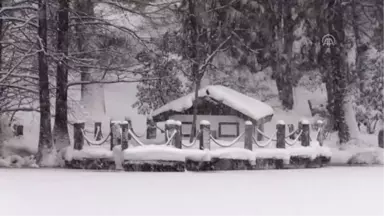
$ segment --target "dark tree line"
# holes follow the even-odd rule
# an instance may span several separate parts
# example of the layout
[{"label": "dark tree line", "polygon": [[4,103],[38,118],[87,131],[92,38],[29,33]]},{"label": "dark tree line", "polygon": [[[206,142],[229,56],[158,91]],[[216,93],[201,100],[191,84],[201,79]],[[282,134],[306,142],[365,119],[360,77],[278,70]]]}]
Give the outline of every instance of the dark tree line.
[{"label": "dark tree line", "polygon": [[[311,71],[315,71],[321,78],[321,82],[325,84],[328,98],[326,108],[329,128],[339,131],[340,143],[345,143],[352,137],[356,127],[354,116],[355,108],[351,108],[351,103],[367,103],[361,101],[364,95],[375,100],[379,97],[370,89],[365,91],[354,86],[364,86],[368,81],[373,83],[372,78],[367,79],[367,69],[363,69],[369,62],[363,59],[367,50],[372,49],[382,50],[382,37],[378,37],[378,32],[383,31],[383,3],[375,0],[353,1],[314,1],[283,0],[279,1],[263,0],[248,0],[242,1],[220,0],[203,1],[195,0],[181,1],[174,13],[179,21],[179,31],[173,29],[166,34],[175,35],[176,50],[171,51],[179,54],[184,59],[180,62],[184,69],[183,73],[188,79],[196,94],[200,86],[202,77],[209,73],[221,73],[213,62],[216,56],[225,57],[232,60],[229,71],[240,67],[245,68],[252,73],[256,74],[271,66],[273,72],[271,78],[275,80],[279,99],[283,108],[289,110],[294,108],[294,102],[293,89],[298,86],[300,79]],[[328,34],[333,35],[336,40],[335,46],[326,47],[322,43],[322,37]],[[211,57],[205,70],[200,70],[207,57]],[[351,62],[349,55],[352,51],[356,52],[356,59]],[[215,53],[215,48],[223,43],[222,47]],[[150,107],[155,109],[164,104],[158,104]],[[371,69],[374,73],[379,76],[378,69]],[[297,44],[303,41],[307,42],[297,48]],[[375,110],[381,110],[375,104]],[[363,94],[369,92],[374,94]]]},{"label": "dark tree line", "polygon": [[[345,143],[353,136],[350,102],[377,111],[376,118],[382,118],[383,104],[374,101],[383,101],[383,85],[378,82],[381,75],[380,68],[383,50],[383,2],[379,0],[324,1],[310,0],[184,0],[167,2],[152,0],[145,1],[127,0],[105,1],[77,0],[60,0],[56,1],[40,0],[23,1],[5,0],[0,2],[0,115],[10,114],[11,119],[17,111],[40,111],[39,160],[42,161],[57,150],[64,148],[69,143],[68,126],[71,113],[69,91],[72,86],[81,86],[82,99],[85,105],[92,108],[92,91],[100,90],[102,84],[122,82],[138,82],[138,101],[133,106],[139,108],[139,112],[148,114],[153,110],[193,89],[195,97],[205,77],[233,77],[233,82],[220,82],[226,85],[236,85],[236,78],[230,71],[246,71],[250,74],[263,74],[274,81],[278,91],[277,96],[283,108],[288,110],[293,109],[295,102],[293,89],[298,86],[302,77],[314,72],[321,77],[321,82],[325,84],[328,98],[326,111],[331,121],[331,129],[339,131],[340,142]],[[117,15],[140,17],[142,27],[134,29],[112,22],[94,9],[101,5]],[[269,91],[257,85],[264,81],[252,83],[246,78],[239,79],[244,93],[253,94],[258,91]],[[334,46],[323,46],[321,37],[329,33],[337,39]],[[106,112],[102,96],[96,98],[101,108],[98,112]],[[196,123],[197,106],[195,102],[193,123]],[[229,62],[224,66],[218,65],[224,57]],[[355,58],[351,60],[349,56],[352,50],[356,52]],[[142,32],[149,33],[150,38],[141,36]],[[54,118],[54,126],[51,132],[51,118]],[[269,68],[273,71],[270,75],[264,72]],[[55,99],[55,103],[51,105],[51,99]],[[376,50],[375,58],[371,53]]]}]

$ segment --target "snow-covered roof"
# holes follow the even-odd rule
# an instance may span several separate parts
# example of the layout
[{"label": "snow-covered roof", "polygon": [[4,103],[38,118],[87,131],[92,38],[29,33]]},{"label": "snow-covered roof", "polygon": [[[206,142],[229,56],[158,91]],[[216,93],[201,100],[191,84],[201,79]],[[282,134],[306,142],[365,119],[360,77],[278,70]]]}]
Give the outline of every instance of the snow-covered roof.
[{"label": "snow-covered roof", "polygon": [[[211,85],[203,88],[199,90],[198,94],[198,98],[207,96],[226,105],[239,112],[257,121],[268,116],[273,116],[273,111],[272,107],[267,104],[256,99],[243,94],[236,91],[230,88],[224,86],[218,85]],[[182,112],[192,107],[194,99],[194,92],[170,102],[163,106],[153,111],[151,116],[155,117],[163,113],[170,111],[178,112]]]}]

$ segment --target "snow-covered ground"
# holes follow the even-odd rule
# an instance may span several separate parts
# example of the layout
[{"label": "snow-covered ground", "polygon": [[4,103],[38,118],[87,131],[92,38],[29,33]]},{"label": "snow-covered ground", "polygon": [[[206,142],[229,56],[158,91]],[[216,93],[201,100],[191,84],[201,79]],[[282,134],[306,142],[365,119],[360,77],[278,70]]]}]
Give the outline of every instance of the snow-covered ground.
[{"label": "snow-covered ground", "polygon": [[60,170],[38,169],[23,170],[13,169],[0,169],[0,215],[134,215],[261,215],[362,215],[384,215],[384,205],[384,171],[382,167],[329,167],[321,169],[246,171],[197,173],[138,173],[116,172],[95,172],[76,170]]}]

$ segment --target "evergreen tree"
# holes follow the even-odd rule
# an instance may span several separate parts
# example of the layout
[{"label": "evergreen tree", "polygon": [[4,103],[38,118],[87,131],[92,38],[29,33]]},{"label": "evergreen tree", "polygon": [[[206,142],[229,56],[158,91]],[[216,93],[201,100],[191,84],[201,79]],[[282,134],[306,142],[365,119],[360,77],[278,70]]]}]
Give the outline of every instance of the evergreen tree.
[{"label": "evergreen tree", "polygon": [[133,108],[137,108],[139,114],[150,114],[154,110],[164,105],[169,102],[182,96],[186,93],[179,70],[179,60],[174,58],[166,53],[159,52],[144,51],[138,55],[137,58],[144,66],[144,70],[149,71],[141,76],[144,79],[148,79],[148,81],[143,81],[137,85],[137,92],[136,96],[137,100],[132,106]]}]

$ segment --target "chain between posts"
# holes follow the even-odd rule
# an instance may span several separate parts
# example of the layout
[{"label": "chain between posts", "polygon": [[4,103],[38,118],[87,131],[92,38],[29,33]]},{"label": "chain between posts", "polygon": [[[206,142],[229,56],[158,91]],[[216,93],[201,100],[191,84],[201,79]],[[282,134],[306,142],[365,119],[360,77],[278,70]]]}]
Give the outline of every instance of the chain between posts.
[{"label": "chain between posts", "polygon": [[195,145],[197,141],[198,139],[199,141],[199,137],[201,132],[200,129],[196,134],[196,136],[195,136],[193,141],[191,143],[187,144],[184,144],[182,141],[182,146],[189,148]]},{"label": "chain between posts", "polygon": [[221,147],[230,147],[234,145],[243,137],[245,133],[244,132],[242,133],[228,144],[219,143],[221,142],[217,140],[212,136],[213,135],[210,135],[210,139],[215,143]]},{"label": "chain between posts", "polygon": [[[110,137],[110,133],[108,133],[108,135],[104,138],[100,140],[93,140],[86,136],[86,133],[84,129],[81,129],[81,131],[85,140],[86,140],[89,146],[94,145],[99,146],[105,143]],[[95,137],[97,137],[96,135]]]}]

